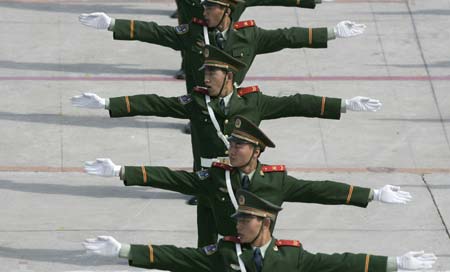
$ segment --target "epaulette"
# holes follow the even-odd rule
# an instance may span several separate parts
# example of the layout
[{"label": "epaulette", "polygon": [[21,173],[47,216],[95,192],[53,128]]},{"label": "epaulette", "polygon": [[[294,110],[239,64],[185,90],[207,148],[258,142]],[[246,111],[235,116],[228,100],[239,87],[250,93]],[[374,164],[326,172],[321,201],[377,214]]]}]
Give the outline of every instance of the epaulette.
[{"label": "epaulette", "polygon": [[281,246],[285,246],[300,247],[301,245],[300,241],[296,240],[278,240],[275,242],[276,246],[280,247]]},{"label": "epaulette", "polygon": [[250,93],[258,92],[260,91],[259,86],[255,85],[256,86],[252,86],[246,87],[238,88],[237,92],[239,96],[243,96]]},{"label": "epaulette", "polygon": [[224,241],[236,243],[240,243],[240,239],[238,237],[232,236],[224,236],[223,239]]},{"label": "epaulette", "polygon": [[254,20],[248,20],[246,21],[242,21],[234,23],[233,27],[237,30],[237,29],[241,29],[243,28],[256,26],[256,24]]},{"label": "epaulette", "polygon": [[232,166],[222,163],[218,162],[213,162],[212,165],[212,167],[222,168],[223,169],[231,171],[233,169]]},{"label": "epaulette", "polygon": [[192,21],[193,23],[204,26],[207,26],[207,24],[204,20],[194,17],[193,16]]},{"label": "epaulette", "polygon": [[261,167],[261,171],[265,173],[270,172],[285,172],[286,170],[286,169],[285,165],[265,165]]},{"label": "epaulette", "polygon": [[203,94],[208,94],[208,89],[204,87],[198,86],[197,86],[193,88],[193,91]]}]

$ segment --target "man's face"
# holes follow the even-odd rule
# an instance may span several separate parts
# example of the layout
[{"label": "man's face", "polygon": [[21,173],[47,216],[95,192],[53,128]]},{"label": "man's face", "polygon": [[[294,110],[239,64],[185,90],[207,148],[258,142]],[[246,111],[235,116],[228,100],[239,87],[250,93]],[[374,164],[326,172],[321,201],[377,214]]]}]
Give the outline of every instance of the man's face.
[{"label": "man's face", "polygon": [[208,94],[212,97],[215,97],[219,95],[224,82],[225,78],[227,74],[223,69],[217,68],[207,66],[206,68],[205,66],[205,74],[204,78],[205,88],[206,86],[208,90]]},{"label": "man's face", "polygon": [[245,215],[247,216],[238,217],[236,227],[238,235],[240,239],[241,243],[249,243],[253,241],[259,233],[263,223],[262,219],[255,216],[249,215]]},{"label": "man's face", "polygon": [[203,12],[204,18],[208,26],[208,27],[213,28],[218,26],[221,21],[224,14],[226,10],[226,7],[220,5],[214,4],[207,4],[203,6],[205,7]]},{"label": "man's face", "polygon": [[250,159],[254,154],[254,148],[255,148],[253,144],[245,143],[240,143],[232,141],[230,141],[229,156],[231,165],[234,167],[241,167],[246,165],[250,160]]}]

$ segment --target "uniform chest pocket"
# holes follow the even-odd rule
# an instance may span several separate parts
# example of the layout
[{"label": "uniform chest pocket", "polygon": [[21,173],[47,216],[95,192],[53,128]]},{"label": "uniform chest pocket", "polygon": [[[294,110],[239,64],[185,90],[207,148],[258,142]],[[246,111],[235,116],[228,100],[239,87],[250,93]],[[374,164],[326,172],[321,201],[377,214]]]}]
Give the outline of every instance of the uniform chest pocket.
[{"label": "uniform chest pocket", "polygon": [[242,48],[237,48],[232,50],[232,56],[236,58],[249,56],[250,52],[249,48],[244,48],[244,47]]}]

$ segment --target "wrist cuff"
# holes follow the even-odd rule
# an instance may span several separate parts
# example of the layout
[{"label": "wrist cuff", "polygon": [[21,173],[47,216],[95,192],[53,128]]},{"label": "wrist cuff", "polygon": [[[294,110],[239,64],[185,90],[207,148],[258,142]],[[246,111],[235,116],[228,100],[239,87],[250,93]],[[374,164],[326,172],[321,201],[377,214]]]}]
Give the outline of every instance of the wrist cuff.
[{"label": "wrist cuff", "polygon": [[120,258],[124,258],[128,259],[130,254],[130,250],[131,248],[130,244],[122,244],[119,252],[119,256]]},{"label": "wrist cuff", "polygon": [[115,19],[113,18],[111,18],[111,21],[109,26],[108,27],[108,31],[113,31],[114,29],[115,23]]},{"label": "wrist cuff", "polygon": [[328,40],[331,40],[336,39],[336,33],[335,28],[327,28],[327,34]]}]

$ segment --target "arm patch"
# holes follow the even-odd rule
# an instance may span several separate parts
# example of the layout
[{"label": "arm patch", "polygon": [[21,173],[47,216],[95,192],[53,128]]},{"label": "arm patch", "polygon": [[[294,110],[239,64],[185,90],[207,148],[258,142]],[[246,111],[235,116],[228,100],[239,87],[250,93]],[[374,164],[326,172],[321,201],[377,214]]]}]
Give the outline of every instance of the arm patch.
[{"label": "arm patch", "polygon": [[197,171],[196,173],[200,180],[204,180],[208,178],[209,177],[209,173],[208,170],[199,170],[201,171]]},{"label": "arm patch", "polygon": [[178,100],[182,105],[185,105],[191,102],[192,100],[191,94],[190,96],[189,94],[187,95],[180,96],[179,95]]},{"label": "arm patch", "polygon": [[186,34],[189,30],[189,25],[187,24],[181,24],[183,25],[179,25],[175,27],[175,30],[178,35]]},{"label": "arm patch", "polygon": [[213,244],[206,246],[202,248],[203,252],[207,255],[209,256],[213,254],[217,251],[217,246],[216,244]]}]

